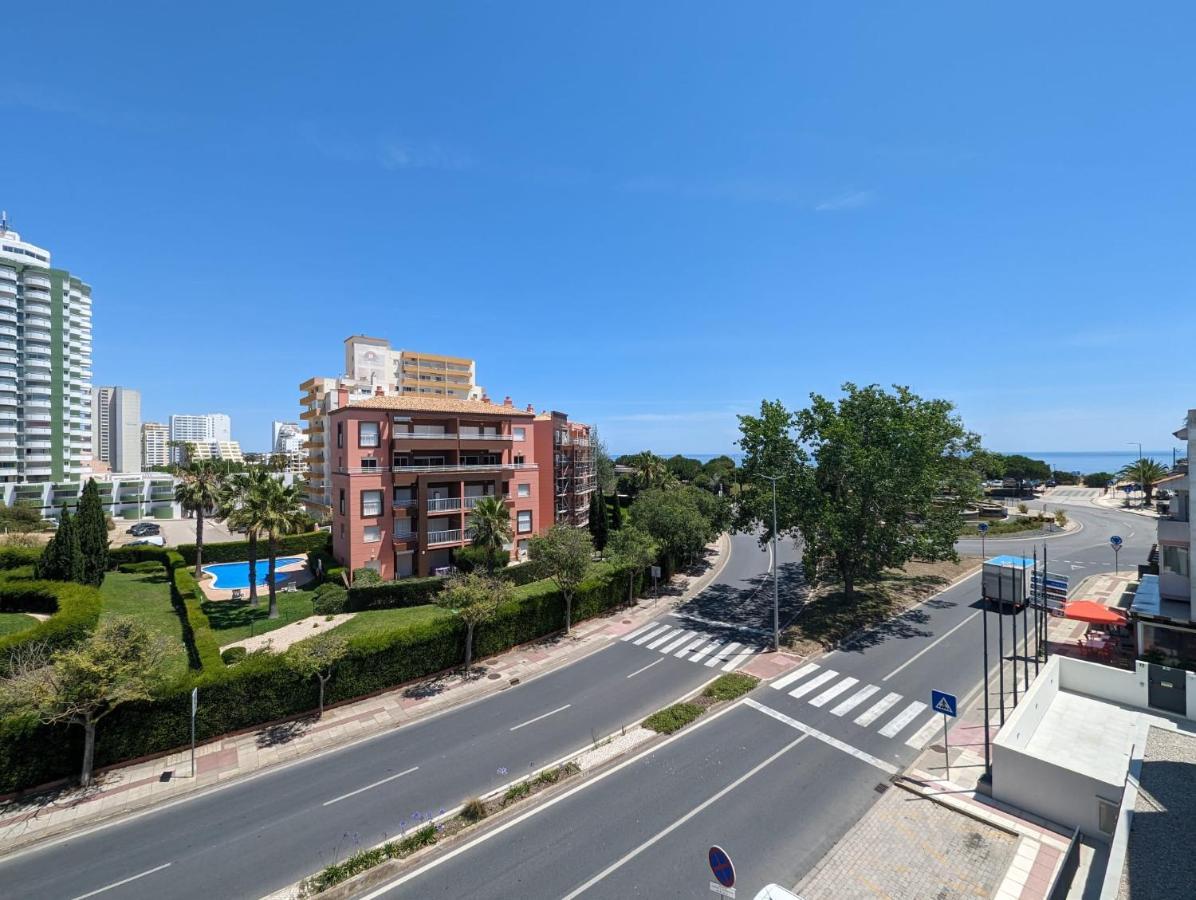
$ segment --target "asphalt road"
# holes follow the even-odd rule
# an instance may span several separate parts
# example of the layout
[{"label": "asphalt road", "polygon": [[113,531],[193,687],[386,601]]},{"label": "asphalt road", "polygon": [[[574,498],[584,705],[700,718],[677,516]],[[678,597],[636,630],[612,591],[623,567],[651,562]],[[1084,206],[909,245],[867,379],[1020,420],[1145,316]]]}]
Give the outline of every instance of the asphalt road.
[{"label": "asphalt road", "polygon": [[[579,662],[472,704],[344,748],[52,844],[0,859],[0,895],[27,898],[76,898],[106,888],[99,897],[261,897],[355,851],[394,836],[401,820],[412,821],[414,813],[435,813],[538,770],[593,741],[640,719],[719,673],[714,669],[658,654],[631,643],[618,641]],[[737,536],[723,573],[710,590],[722,593],[752,592],[768,564],[768,557],[749,536]]]},{"label": "asphalt road", "polygon": [[[711,844],[723,845],[737,865],[739,897],[750,897],[767,882],[792,885],[864,814],[889,779],[939,736],[940,720],[928,706],[931,688],[948,690],[964,701],[982,689],[984,648],[978,576],[971,576],[915,610],[880,625],[850,645],[825,656],[799,676],[760,686],[744,703],[606,774],[589,780],[524,815],[482,830],[476,838],[435,853],[428,861],[366,897],[570,898],[697,897],[710,895],[706,851]],[[1107,537],[1118,532],[1126,541],[1121,557],[1126,566],[1142,561],[1154,537],[1151,520],[1078,504],[1068,512],[1085,526],[1079,531],[1045,538],[1052,571],[1066,571],[1073,581],[1114,567]],[[1030,553],[1041,540],[986,541],[988,553]],[[989,615],[989,660],[999,656],[996,612]],[[1003,617],[1006,658],[1013,657],[1011,614]]]}]

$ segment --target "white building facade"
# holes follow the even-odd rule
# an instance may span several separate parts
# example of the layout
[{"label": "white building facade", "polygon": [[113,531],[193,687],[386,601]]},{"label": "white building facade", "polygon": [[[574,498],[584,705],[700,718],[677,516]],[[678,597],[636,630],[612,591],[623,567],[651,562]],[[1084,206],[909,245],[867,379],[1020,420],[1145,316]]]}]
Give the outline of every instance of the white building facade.
[{"label": "white building facade", "polygon": [[141,455],[143,468],[168,465],[169,461],[168,445],[169,439],[169,429],[165,423],[147,422],[142,425],[141,434]]},{"label": "white building facade", "polygon": [[91,473],[91,396],[91,288],[65,270],[52,268],[50,251],[22,240],[0,213],[0,484],[76,481]]},{"label": "white building facade", "polygon": [[199,415],[187,414],[171,414],[169,422],[172,461],[181,462],[185,457],[185,448],[181,445],[189,443],[231,442],[231,421],[229,415],[217,413]]},{"label": "white building facade", "polygon": [[127,473],[141,472],[142,464],[141,431],[141,399],[139,391],[119,386],[100,386],[92,389],[92,447],[93,459],[106,463],[112,472]]}]

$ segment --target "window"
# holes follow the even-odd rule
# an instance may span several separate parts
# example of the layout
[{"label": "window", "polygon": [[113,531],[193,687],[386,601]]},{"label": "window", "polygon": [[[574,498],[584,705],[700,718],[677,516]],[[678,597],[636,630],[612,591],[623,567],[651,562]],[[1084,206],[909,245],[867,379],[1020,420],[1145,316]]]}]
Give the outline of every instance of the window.
[{"label": "window", "polygon": [[336,428],[336,444],[338,448],[343,448],[344,444],[344,437],[343,422],[338,420]]},{"label": "window", "polygon": [[1119,808],[1117,804],[1097,797],[1098,809],[1098,826],[1102,832],[1109,834],[1113,834],[1116,828],[1118,817]]},{"label": "window", "polygon": [[362,470],[369,469],[378,469],[378,460],[376,459],[367,457],[360,460]]},{"label": "window", "polygon": [[526,441],[526,428],[522,427],[513,427],[513,441]]},{"label": "window", "polygon": [[1188,549],[1182,547],[1163,545],[1163,570],[1170,573],[1185,577],[1189,576],[1190,561]]},{"label": "window", "polygon": [[525,539],[521,539],[517,541],[517,548],[518,558],[521,560],[527,559],[528,555],[529,540]]},{"label": "window", "polygon": [[358,427],[359,447],[364,448],[375,448],[379,446],[380,442],[379,422],[363,422],[359,423]]},{"label": "window", "polygon": [[517,496],[523,498],[530,497],[531,492],[529,483],[521,483],[517,485]]},{"label": "window", "polygon": [[361,492],[361,512],[362,516],[378,516],[382,514],[383,492],[380,490],[367,490]]},{"label": "window", "polygon": [[532,511],[528,510],[524,510],[517,513],[517,532],[521,534],[532,532]]},{"label": "window", "polygon": [[379,542],[381,539],[381,530],[379,526],[365,526],[363,533],[363,539],[365,543]]},{"label": "window", "polygon": [[524,455],[515,455],[514,457],[513,464],[517,466],[521,466],[524,465]]},{"label": "window", "polygon": [[346,511],[346,502],[345,493],[344,489],[339,489],[339,511],[340,515],[344,515]]}]

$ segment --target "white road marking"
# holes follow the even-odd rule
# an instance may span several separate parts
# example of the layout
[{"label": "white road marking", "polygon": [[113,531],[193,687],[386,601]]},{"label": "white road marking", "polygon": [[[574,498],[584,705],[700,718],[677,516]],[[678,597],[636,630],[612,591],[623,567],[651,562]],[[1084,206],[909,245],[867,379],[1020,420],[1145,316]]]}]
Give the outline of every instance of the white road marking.
[{"label": "white road marking", "polygon": [[173,864],[169,862],[138,874],[110,884],[87,893],[75,897],[74,900],[84,900],[109,890],[129,883],[164,869]]},{"label": "white road marking", "polygon": [[703,648],[690,657],[690,662],[696,662],[706,655],[720,646],[721,641],[716,640],[712,641]]},{"label": "white road marking", "polygon": [[899,771],[897,767],[864,751],[792,718],[750,698],[745,698],[744,704],[751,707],[808,735],[883,771],[890,775],[895,775]]},{"label": "white road marking", "polygon": [[903,670],[923,655],[932,649],[955,632],[972,621],[981,614],[982,610],[977,610],[961,622],[942,635],[930,644],[921,650],[881,679],[885,682]]},{"label": "white road marking", "polygon": [[742,631],[771,637],[771,630],[734,623],[714,620],[691,614],[674,612],[669,614],[671,617],[695,622],[716,627],[722,629],[728,629]]},{"label": "white road marking", "polygon": [[661,659],[657,659],[657,660],[627,675],[626,678],[631,678],[659,664],[665,660]]},{"label": "white road marking", "polygon": [[661,647],[659,653],[666,654],[673,652],[679,646],[693,638],[693,632],[684,631],[676,640],[672,641]]},{"label": "white road marking", "polygon": [[856,724],[866,727],[900,700],[902,695],[898,693],[894,692],[887,695],[854,720]]},{"label": "white road marking", "polygon": [[675,637],[682,633],[681,628],[669,631],[646,644],[646,649],[655,649]]},{"label": "white road marking", "polygon": [[725,662],[730,655],[738,648],[743,645],[737,642],[732,642],[710,658],[705,664],[708,668],[716,665],[721,661]]},{"label": "white road marking", "polygon": [[748,661],[757,652],[755,648],[750,647],[745,649],[731,659],[722,667],[722,671],[727,672],[733,671]]},{"label": "white road marking", "polygon": [[879,687],[872,685],[867,685],[845,700],[833,708],[831,712],[833,715],[841,717],[868,698],[879,691]]},{"label": "white road marking", "polygon": [[637,639],[633,641],[633,645],[641,645],[646,641],[662,633],[670,628],[670,625],[665,625],[653,630]]},{"label": "white road marking", "polygon": [[623,856],[562,898],[562,900],[573,900],[593,887],[601,881],[656,844],[690,820],[733,791],[749,779],[778,759],[807,737],[803,734],[760,763],[736,780],[694,808],[667,827]]},{"label": "white road marking", "polygon": [[678,658],[684,658],[689,653],[697,649],[707,642],[708,639],[704,636],[697,638],[695,641],[685,646],[674,655]]},{"label": "white road marking", "polygon": [[812,706],[819,707],[823,706],[833,698],[846,691],[858,683],[858,679],[852,677],[848,677],[830,687],[809,701]]},{"label": "white road marking", "polygon": [[691,726],[673,734],[663,741],[608,769],[603,770],[572,788],[482,833],[475,839],[461,843],[454,848],[418,867],[382,885],[360,898],[360,900],[375,900],[407,882],[419,877],[462,854],[496,837],[581,792],[590,789],[605,779],[640,761],[650,754],[658,753],[674,741],[687,736],[717,720],[723,715],[739,707],[741,703],[733,703],[707,716],[703,716]]},{"label": "white road marking", "polygon": [[565,705],[515,726],[511,727],[509,731],[513,732],[533,723],[537,722],[571,707],[571,704],[565,704]]},{"label": "white road marking", "polygon": [[914,701],[882,728],[878,732],[883,736],[892,738],[905,727],[915,718],[929,707],[926,703],[919,701]]},{"label": "white road marking", "polygon": [[942,727],[938,713],[931,716],[929,720],[905,742],[907,745],[919,750],[923,749],[935,735],[939,733]]},{"label": "white road marking", "polygon": [[621,638],[622,641],[629,641],[644,634],[646,632],[654,627],[658,626],[659,623],[655,622],[651,622],[646,625],[634,630]]},{"label": "white road marking", "polygon": [[821,667],[815,663],[808,663],[803,666],[771,682],[770,686],[775,689],[779,690],[815,671]]},{"label": "white road marking", "polygon": [[838,676],[838,672],[834,670],[825,670],[823,673],[806,682],[789,692],[789,696],[799,698]]},{"label": "white road marking", "polygon": [[391,776],[382,779],[327,801],[321,805],[326,807],[340,801],[354,796],[368,790],[394,780],[403,776],[417,771],[419,767],[415,766]]}]

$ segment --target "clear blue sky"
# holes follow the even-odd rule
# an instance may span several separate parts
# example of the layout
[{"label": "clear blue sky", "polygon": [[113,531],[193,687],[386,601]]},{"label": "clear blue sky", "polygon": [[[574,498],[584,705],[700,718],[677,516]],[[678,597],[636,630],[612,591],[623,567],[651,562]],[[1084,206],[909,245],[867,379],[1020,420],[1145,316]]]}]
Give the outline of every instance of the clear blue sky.
[{"label": "clear blue sky", "polygon": [[16,229],[94,285],[95,383],[140,387],[147,419],[179,412],[226,411],[247,450],[265,446],[271,418],[294,418],[302,379],[341,371],[342,338],[356,331],[390,338],[396,346],[473,356],[488,390],[597,422],[612,450],[730,451],[736,414],[770,397],[801,405],[810,391],[833,392],[841,381],[907,383],[920,393],[950,398],[991,448],[1121,449],[1131,440],[1163,448],[1196,396],[1193,376],[1196,75],[1190,48],[1196,13],[1188,3],[957,3],[437,3],[33,4],[6,18],[0,101],[4,122],[0,198]]}]

